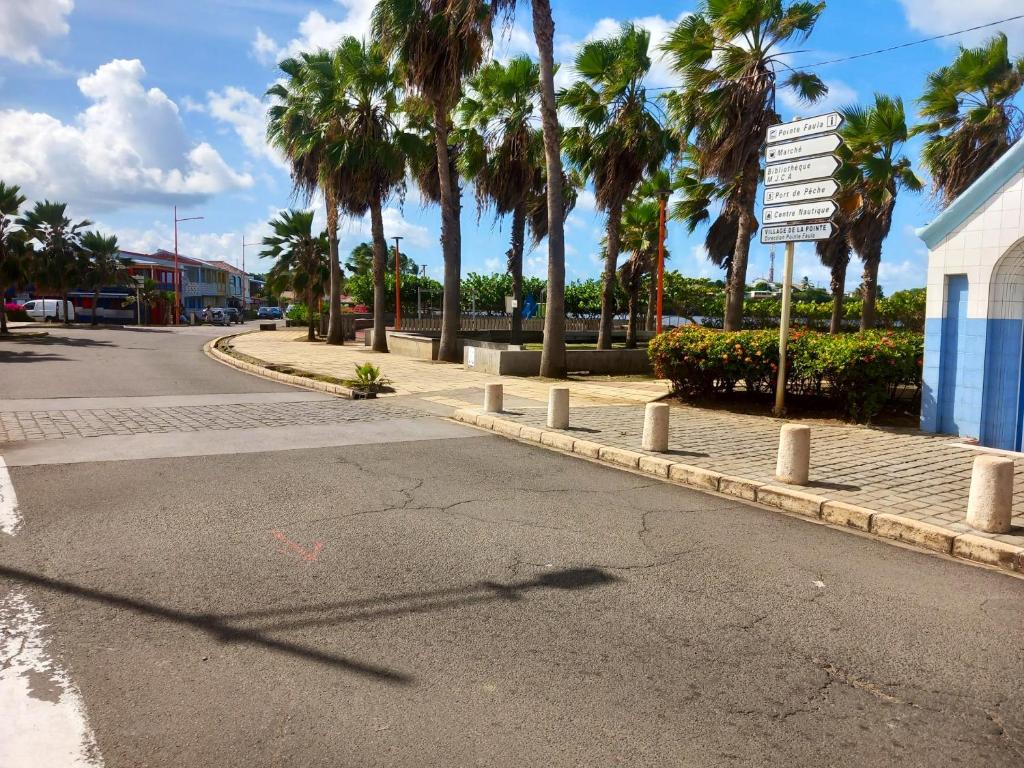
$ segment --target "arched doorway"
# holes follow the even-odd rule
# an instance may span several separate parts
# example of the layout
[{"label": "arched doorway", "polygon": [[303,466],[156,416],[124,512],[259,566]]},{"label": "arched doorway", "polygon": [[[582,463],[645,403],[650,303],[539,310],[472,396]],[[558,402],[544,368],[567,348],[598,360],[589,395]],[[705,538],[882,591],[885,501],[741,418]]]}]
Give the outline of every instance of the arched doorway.
[{"label": "arched doorway", "polygon": [[1020,450],[1022,434],[1024,430],[1024,408],[1022,380],[1024,357],[1024,262],[1024,239],[1009,248],[994,266],[989,283],[989,288],[986,336],[981,438],[984,445],[1011,450]]}]

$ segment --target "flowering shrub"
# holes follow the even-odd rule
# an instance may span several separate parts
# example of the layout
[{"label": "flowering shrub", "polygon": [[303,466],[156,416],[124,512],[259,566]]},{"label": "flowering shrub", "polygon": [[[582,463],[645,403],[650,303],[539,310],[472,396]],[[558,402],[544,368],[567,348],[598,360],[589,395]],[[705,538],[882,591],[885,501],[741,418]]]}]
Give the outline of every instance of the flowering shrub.
[{"label": "flowering shrub", "polygon": [[[884,331],[832,335],[811,331],[792,331],[787,346],[787,393],[819,395],[833,400],[841,411],[853,420],[868,421],[879,412],[887,401],[905,387],[920,387],[924,337],[917,333]],[[671,381],[675,390],[684,396],[706,396],[733,391],[739,385],[749,393],[773,392],[776,386],[778,353],[778,332],[773,330],[727,332],[690,325],[656,336],[647,347],[656,374]]]}]

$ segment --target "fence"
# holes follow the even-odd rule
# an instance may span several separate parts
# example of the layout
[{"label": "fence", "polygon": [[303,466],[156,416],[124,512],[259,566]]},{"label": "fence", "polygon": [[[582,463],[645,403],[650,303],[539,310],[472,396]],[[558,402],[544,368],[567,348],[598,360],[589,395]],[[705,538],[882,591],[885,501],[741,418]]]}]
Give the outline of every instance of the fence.
[{"label": "fence", "polygon": [[[510,320],[509,316],[493,315],[475,315],[463,314],[460,319],[460,329],[469,331],[510,330]],[[441,331],[441,316],[435,316],[427,318],[409,318],[403,317],[401,323],[401,331]],[[566,331],[597,331],[599,326],[599,318],[585,319],[566,318]],[[544,331],[544,320],[540,318],[532,318],[523,321],[523,331]]]}]

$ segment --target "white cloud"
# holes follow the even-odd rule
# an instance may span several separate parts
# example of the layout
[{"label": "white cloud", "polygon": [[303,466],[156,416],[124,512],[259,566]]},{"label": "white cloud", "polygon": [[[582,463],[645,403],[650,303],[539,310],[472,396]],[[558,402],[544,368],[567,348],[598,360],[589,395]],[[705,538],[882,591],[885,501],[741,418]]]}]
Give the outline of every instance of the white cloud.
[{"label": "white cloud", "polygon": [[491,257],[484,260],[484,265],[488,272],[492,273],[502,271],[503,266],[501,258]]},{"label": "white cloud", "polygon": [[[912,28],[928,35],[944,34],[1019,15],[1021,11],[1020,0],[974,0],[968,3],[961,0],[900,0],[909,24]],[[1024,19],[1009,23],[983,29],[954,37],[947,38],[938,42],[951,48],[961,43],[967,45],[977,45],[1001,30],[1009,36],[1011,49],[1019,51],[1024,47]]]},{"label": "white cloud", "polygon": [[344,12],[342,18],[337,20],[329,18],[319,11],[311,11],[299,24],[297,37],[282,45],[258,28],[251,46],[252,53],[260,63],[273,64],[287,56],[293,56],[300,52],[334,47],[344,36],[369,37],[371,15],[374,5],[373,0],[335,0]]},{"label": "white cloud", "polygon": [[[403,237],[403,247],[410,246],[421,248],[430,248],[437,246],[437,239],[431,236],[430,231],[425,227],[411,222],[405,219],[401,211],[395,207],[388,207],[383,210],[383,221],[385,237],[389,239],[397,235]],[[339,238],[346,244],[350,243],[354,244],[358,241],[371,238],[371,232],[369,214],[361,218],[344,221],[339,225]]]},{"label": "white cloud", "polygon": [[280,154],[266,142],[266,105],[257,97],[246,89],[228,85],[221,91],[208,91],[205,110],[214,118],[230,126],[236,133],[250,154],[255,157],[267,159],[286,170],[287,166]]},{"label": "white cloud", "polygon": [[177,106],[158,88],[144,89],[141,82],[146,72],[138,59],[110,61],[78,81],[79,90],[93,103],[68,124],[48,114],[16,110],[0,110],[0,164],[8,181],[20,184],[31,197],[48,197],[76,203],[84,209],[94,211],[147,202],[195,202],[221,192],[252,186],[252,176],[235,172],[208,143],[192,144],[187,136]]},{"label": "white cloud", "polygon": [[828,92],[822,99],[812,104],[808,104],[800,100],[796,93],[790,88],[779,88],[778,93],[780,102],[794,115],[800,115],[817,114],[844,107],[857,102],[858,94],[853,88],[840,80],[827,80]]},{"label": "white cloud", "polygon": [[547,256],[538,254],[525,259],[523,270],[524,276],[531,277],[547,278]]},{"label": "white cloud", "polygon": [[24,64],[45,62],[38,46],[50,39],[67,35],[70,28],[66,18],[73,10],[73,0],[6,0],[0,9],[0,58],[6,58]]}]

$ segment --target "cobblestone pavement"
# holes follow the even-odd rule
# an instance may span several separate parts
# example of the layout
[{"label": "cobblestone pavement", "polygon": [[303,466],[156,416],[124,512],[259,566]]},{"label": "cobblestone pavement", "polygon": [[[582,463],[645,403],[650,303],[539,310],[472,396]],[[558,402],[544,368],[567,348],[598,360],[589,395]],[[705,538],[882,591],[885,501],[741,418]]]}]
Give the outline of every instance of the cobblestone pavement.
[{"label": "cobblestone pavement", "polygon": [[[506,396],[521,397],[546,404],[550,383],[534,378],[489,375],[466,369],[461,365],[446,364],[388,354],[375,353],[361,344],[338,346],[304,342],[305,334],[291,330],[249,333],[235,337],[231,342],[235,350],[256,359],[341,379],[352,378],[354,365],[369,361],[381,367],[384,375],[391,379],[397,395],[425,395],[436,393],[443,395],[453,390],[475,387],[482,391],[485,383],[502,382]],[[668,382],[644,378],[582,377],[568,382],[576,407],[594,407],[648,402],[664,396],[668,391]]]},{"label": "cobblestone pavement", "polygon": [[299,427],[308,425],[357,421],[373,421],[422,417],[422,412],[399,404],[380,401],[327,400],[310,402],[246,403],[195,406],[13,411],[0,413],[0,443],[27,440],[48,440],[68,438],[240,429],[263,427]]},{"label": "cobblestone pavement", "polygon": [[[1013,531],[1006,536],[974,532],[964,524],[972,465],[978,451],[956,446],[950,436],[917,434],[903,431],[818,423],[812,424],[811,491],[839,500],[953,529],[1024,546],[1024,458],[1016,462]],[[767,483],[773,482],[779,430],[784,421],[766,417],[741,415],[671,404],[669,457],[695,466]],[[638,406],[573,409],[568,434],[606,445],[640,451],[644,408]],[[503,418],[546,429],[546,409],[520,408],[505,411]]]}]

